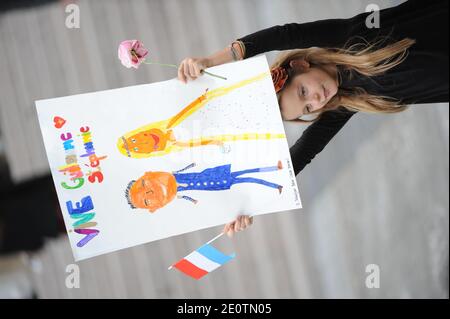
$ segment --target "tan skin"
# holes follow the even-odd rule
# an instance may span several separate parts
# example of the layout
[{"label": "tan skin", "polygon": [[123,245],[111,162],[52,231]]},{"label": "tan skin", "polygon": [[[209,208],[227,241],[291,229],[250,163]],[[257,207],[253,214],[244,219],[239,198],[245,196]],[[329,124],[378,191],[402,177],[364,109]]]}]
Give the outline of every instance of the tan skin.
[{"label": "tan skin", "polygon": [[[337,94],[338,88],[337,72],[335,66],[319,67],[311,66],[307,61],[303,60],[294,60],[290,62],[290,67],[297,69],[297,75],[293,77],[288,85],[284,87],[280,94],[280,109],[283,120],[292,120],[317,110],[325,106],[332,97]],[[178,79],[185,84],[203,75],[202,70],[214,66],[230,62],[232,62],[232,56],[228,47],[205,58],[200,58],[190,57],[183,59],[178,68]],[[223,232],[231,237],[237,232],[244,230],[253,224],[253,217],[246,215],[240,215],[233,221],[224,226]],[[243,59],[243,54],[238,44],[233,45],[240,54],[240,59]]]},{"label": "tan skin", "polygon": [[303,60],[294,60],[290,62],[290,66],[297,69],[300,73],[294,76],[287,86],[282,89],[280,96],[280,109],[283,120],[293,120],[323,108],[338,91],[338,82],[337,78],[336,67],[329,66],[325,68],[323,67],[312,67],[307,61]]}]

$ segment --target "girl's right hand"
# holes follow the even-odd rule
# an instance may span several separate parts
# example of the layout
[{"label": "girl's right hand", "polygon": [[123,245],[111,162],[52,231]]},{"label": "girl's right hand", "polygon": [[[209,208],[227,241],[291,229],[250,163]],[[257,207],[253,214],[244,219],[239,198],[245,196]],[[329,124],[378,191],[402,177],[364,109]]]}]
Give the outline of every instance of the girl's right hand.
[{"label": "girl's right hand", "polygon": [[244,215],[240,215],[233,221],[225,225],[223,232],[226,234],[230,237],[232,237],[236,231],[237,232],[242,231],[249,227],[249,226],[253,224],[253,218],[252,216]]},{"label": "girl's right hand", "polygon": [[178,79],[184,83],[187,83],[187,80],[194,80],[201,75],[203,70],[211,66],[209,58],[201,58],[190,57],[183,59],[179,66],[178,71]]}]

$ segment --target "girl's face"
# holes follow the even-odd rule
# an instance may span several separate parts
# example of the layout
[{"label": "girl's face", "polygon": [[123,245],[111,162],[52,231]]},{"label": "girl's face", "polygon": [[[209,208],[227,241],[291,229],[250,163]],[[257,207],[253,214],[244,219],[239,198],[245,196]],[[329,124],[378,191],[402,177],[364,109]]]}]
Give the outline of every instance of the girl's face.
[{"label": "girl's face", "polygon": [[298,61],[291,61],[291,66],[299,68],[300,74],[293,77],[288,85],[282,89],[280,97],[280,109],[283,120],[293,120],[317,110],[325,106],[338,91],[338,83],[336,75],[336,68],[328,67],[324,68],[320,67],[310,67],[309,63],[304,60]]}]

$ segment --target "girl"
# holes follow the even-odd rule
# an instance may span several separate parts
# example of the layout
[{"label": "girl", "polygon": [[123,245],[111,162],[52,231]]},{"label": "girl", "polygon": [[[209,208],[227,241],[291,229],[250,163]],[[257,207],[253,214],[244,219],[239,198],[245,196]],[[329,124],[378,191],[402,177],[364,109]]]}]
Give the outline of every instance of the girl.
[{"label": "girl", "polygon": [[[394,113],[404,111],[409,104],[449,102],[448,22],[448,0],[433,0],[429,1],[409,0],[397,6],[379,10],[380,28],[368,28],[366,18],[373,12],[360,14],[348,19],[330,19],[300,24],[293,23],[267,28],[238,39],[225,49],[203,58],[186,58],[181,62],[178,72],[178,78],[185,83],[201,75],[203,69],[220,64],[251,57],[258,54],[274,50],[289,50],[278,55],[271,66],[272,76],[280,107],[282,118],[291,121],[311,123],[299,139],[290,149],[295,173],[299,173],[329,142],[356,112],[383,113]],[[243,230],[253,222],[249,216],[241,216],[225,226],[224,231],[231,237],[235,231]],[[303,115],[313,116],[312,120],[301,119]]]}]

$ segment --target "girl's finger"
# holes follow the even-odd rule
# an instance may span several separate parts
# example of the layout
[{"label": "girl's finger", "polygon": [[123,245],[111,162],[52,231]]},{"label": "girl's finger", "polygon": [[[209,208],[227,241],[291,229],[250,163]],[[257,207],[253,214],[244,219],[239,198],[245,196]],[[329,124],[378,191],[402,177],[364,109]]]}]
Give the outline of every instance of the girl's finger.
[{"label": "girl's finger", "polygon": [[240,230],[240,223],[239,219],[237,219],[234,226],[234,231],[236,232]]},{"label": "girl's finger", "polygon": [[185,62],[183,66],[183,70],[185,77],[189,80],[191,80],[189,73],[189,68],[188,63]]},{"label": "girl's finger", "polygon": [[247,216],[241,216],[240,219],[240,231],[244,230],[246,226],[245,223],[245,217]]},{"label": "girl's finger", "polygon": [[244,220],[244,224],[245,228],[249,226],[250,226],[250,219],[247,215],[246,218]]},{"label": "girl's finger", "polygon": [[241,217],[241,221],[240,224],[241,230],[245,230],[247,226],[246,222],[248,218],[248,216],[244,215]]},{"label": "girl's finger", "polygon": [[178,69],[178,78],[184,83],[186,83],[186,77],[184,75],[183,70],[184,66],[184,62],[181,62],[181,63]]},{"label": "girl's finger", "polygon": [[230,223],[229,223],[225,226],[227,226],[227,232],[229,232],[231,228],[232,230],[234,227],[234,221]]},{"label": "girl's finger", "polygon": [[233,235],[234,229],[233,231],[234,227],[234,222],[227,224],[228,228],[227,226],[227,231],[224,233],[226,233],[228,237],[232,237]]},{"label": "girl's finger", "polygon": [[233,223],[229,223],[225,226],[226,228],[224,232],[228,232],[234,225]]},{"label": "girl's finger", "polygon": [[192,63],[189,63],[189,69],[190,75],[192,79],[196,79],[195,71],[194,66]]},{"label": "girl's finger", "polygon": [[196,77],[197,77],[201,75],[201,68],[198,64],[194,64],[194,69]]}]

